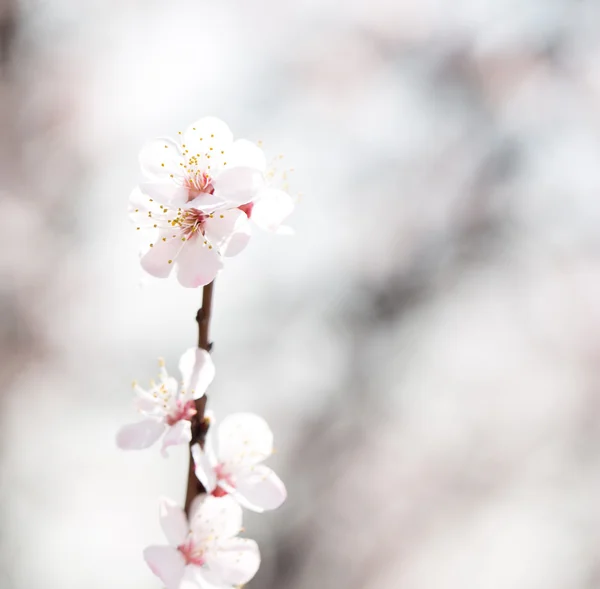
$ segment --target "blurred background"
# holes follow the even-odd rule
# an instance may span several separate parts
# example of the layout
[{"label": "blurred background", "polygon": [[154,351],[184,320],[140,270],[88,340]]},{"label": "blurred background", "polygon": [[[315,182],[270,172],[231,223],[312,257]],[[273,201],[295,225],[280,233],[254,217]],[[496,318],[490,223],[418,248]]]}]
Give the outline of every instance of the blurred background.
[{"label": "blurred background", "polygon": [[174,281],[146,281],[139,267],[137,236],[126,215],[128,195],[140,178],[137,155],[146,139],[173,134],[204,114],[226,119],[236,135],[263,141],[267,155],[284,154],[284,163],[296,169],[291,191],[299,195],[292,238],[255,234],[250,245],[217,279],[212,334],[217,374],[208,402],[218,416],[245,409],[265,416],[275,432],[277,453],[270,461],[288,485],[290,499],[278,512],[246,518],[247,535],[259,541],[264,561],[251,587],[257,589],[590,589],[600,588],[600,4],[593,0],[380,0],[360,1],[189,0],[0,0],[0,589],[158,589],[160,584],[143,563],[141,549],[161,540],[156,503],[161,494],[184,501],[186,449],[163,461],[158,450],[126,454],[115,449],[114,432],[133,418],[131,380],[146,384],[157,372],[156,358],[163,356],[174,374],[180,354],[195,343],[200,291],[184,290]]}]

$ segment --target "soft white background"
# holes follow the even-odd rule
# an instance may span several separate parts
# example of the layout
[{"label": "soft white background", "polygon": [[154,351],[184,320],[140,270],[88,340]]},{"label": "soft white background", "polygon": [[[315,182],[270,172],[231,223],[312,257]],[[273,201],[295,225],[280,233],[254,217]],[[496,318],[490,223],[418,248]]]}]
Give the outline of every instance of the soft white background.
[{"label": "soft white background", "polygon": [[137,236],[126,215],[128,193],[140,178],[136,155],[146,139],[174,133],[207,113],[225,118],[237,135],[264,141],[265,151],[295,169],[292,186],[299,198],[292,238],[258,234],[217,280],[212,331],[217,377],[210,391],[210,406],[219,415],[246,409],[265,415],[275,431],[277,452],[271,461],[289,485],[289,501],[278,513],[247,517],[247,534],[260,542],[264,562],[252,587],[263,589],[597,589],[600,581],[600,5],[591,0],[334,1],[198,0],[2,1],[0,81],[0,342],[1,352],[0,588],[5,589],[152,589],[160,586],[140,558],[144,545],[162,540],[155,513],[160,494],[183,500],[186,469],[184,448],[165,462],[156,451],[124,455],[114,447],[114,431],[132,418],[130,381],[153,378],[160,355],[174,372],[181,353],[195,342],[200,291],[182,290],[175,281],[144,280],[137,259]]}]

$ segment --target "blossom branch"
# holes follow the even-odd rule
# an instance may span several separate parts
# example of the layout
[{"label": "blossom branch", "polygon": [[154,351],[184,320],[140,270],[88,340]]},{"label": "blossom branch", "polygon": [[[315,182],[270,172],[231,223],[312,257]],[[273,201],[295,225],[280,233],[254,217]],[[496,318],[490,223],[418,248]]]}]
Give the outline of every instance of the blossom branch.
[{"label": "blossom branch", "polygon": [[[225,265],[225,259],[240,254],[250,239],[250,223],[272,233],[291,233],[291,229],[282,224],[294,207],[294,200],[287,192],[286,170],[280,175],[268,162],[260,147],[245,139],[235,139],[228,126],[216,117],[205,117],[195,122],[175,140],[161,137],[147,143],[139,156],[145,180],[131,192],[129,214],[138,232],[144,229],[156,230],[154,243],[146,244],[139,263],[146,272],[159,278],[166,278],[173,273],[184,288],[203,288],[202,303],[196,315],[198,326],[197,346],[187,349],[179,359],[180,381],[169,374],[161,359],[158,381],[151,381],[149,390],[134,383],[135,407],[143,418],[122,426],[117,433],[117,446],[124,450],[143,450],[161,440],[161,454],[167,458],[169,446],[189,445],[189,463],[184,511],[176,502],[162,499],[158,516],[169,545],[153,545],[145,549],[144,558],[152,571],[168,589],[179,589],[183,584],[198,589],[207,585],[233,589],[242,586],[255,576],[260,564],[259,548],[253,540],[236,537],[242,526],[242,507],[257,512],[277,509],[287,497],[284,484],[268,466],[260,464],[273,453],[273,433],[262,417],[249,413],[235,413],[222,420],[218,428],[217,452],[205,452],[210,421],[206,415],[207,391],[215,375],[215,367],[211,357],[210,326],[215,278]],[[283,190],[276,187],[279,176],[284,183]],[[189,518],[194,503],[195,517]]]},{"label": "blossom branch", "polygon": [[[189,462],[185,506],[185,511],[188,516],[191,504],[195,497],[202,493],[207,491],[195,475],[194,466],[194,462],[191,453],[191,447],[197,443],[204,449],[205,440],[209,425],[209,421],[204,415],[207,400],[207,396],[205,395],[195,401],[196,413],[191,420],[192,437],[190,444]],[[196,316],[196,320],[198,324],[198,348],[211,352],[212,344],[209,340],[209,331],[212,308],[214,281],[206,285],[203,289],[202,305],[199,309]]]}]

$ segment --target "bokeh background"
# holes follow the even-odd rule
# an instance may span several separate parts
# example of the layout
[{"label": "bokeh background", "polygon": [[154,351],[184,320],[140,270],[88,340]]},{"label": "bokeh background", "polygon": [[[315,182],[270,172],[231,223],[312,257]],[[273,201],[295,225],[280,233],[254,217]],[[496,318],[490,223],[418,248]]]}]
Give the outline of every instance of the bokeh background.
[{"label": "bokeh background", "polygon": [[276,435],[277,453],[270,462],[289,485],[289,501],[278,512],[246,518],[247,534],[260,542],[264,564],[250,587],[261,589],[599,589],[600,585],[600,4],[594,0],[347,0],[276,1],[272,0],[0,0],[0,588],[5,589],[158,589],[160,585],[141,560],[142,547],[162,539],[156,515],[159,495],[184,500],[186,449],[163,461],[157,450],[126,455],[114,447],[115,430],[132,419],[130,382],[154,377],[159,355],[175,373],[179,355],[195,342],[200,291],[183,290],[173,281],[147,281],[138,266],[136,235],[126,216],[128,194],[140,178],[136,155],[146,139],[174,133],[208,113],[225,119],[237,135],[264,141],[265,150],[296,169],[292,187],[298,199],[293,238],[255,234],[247,251],[231,261],[217,281],[212,331],[217,377],[208,397],[216,415],[247,409],[266,416]]}]

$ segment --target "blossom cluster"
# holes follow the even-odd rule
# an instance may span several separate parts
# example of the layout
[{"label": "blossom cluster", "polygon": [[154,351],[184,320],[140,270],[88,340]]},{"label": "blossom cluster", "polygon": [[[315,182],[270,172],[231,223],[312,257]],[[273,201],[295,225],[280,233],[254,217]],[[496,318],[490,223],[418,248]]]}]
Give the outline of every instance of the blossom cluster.
[{"label": "blossom cluster", "polygon": [[[160,520],[168,545],[148,547],[143,553],[148,565],[169,589],[182,589],[196,585],[203,588],[208,583],[222,587],[232,587],[246,582],[254,576],[260,563],[259,549],[254,541],[237,537],[242,527],[242,506],[256,512],[271,510],[280,506],[286,498],[286,487],[271,469],[261,463],[273,453],[273,435],[267,423],[259,416],[248,413],[237,413],[227,417],[219,424],[215,441],[209,431],[204,450],[196,443],[191,448],[196,476],[207,491],[193,502],[188,520],[182,508],[169,499],[162,499],[160,505]],[[194,400],[202,397],[214,377],[215,369],[210,355],[203,350],[189,349],[180,359],[181,384],[167,373],[164,362],[160,361],[159,382],[153,382],[148,390],[134,384],[136,396],[134,404],[144,419],[121,428],[117,435],[117,445],[126,450],[149,448],[162,436],[163,455],[168,446],[189,443],[192,439],[190,419],[195,415]],[[217,421],[211,416],[211,426]]]},{"label": "blossom cluster", "polygon": [[285,190],[288,171],[278,172],[274,161],[268,164],[262,148],[245,139],[234,139],[229,127],[222,120],[212,117],[205,117],[192,124],[175,139],[159,138],[147,143],[140,153],[140,163],[145,180],[136,187],[130,196],[129,211],[137,231],[148,233],[140,262],[145,271],[158,278],[167,278],[176,266],[178,282],[183,286],[193,288],[209,284],[224,266],[224,258],[238,255],[247,246],[251,233],[250,222],[267,231],[286,234],[292,230],[282,224],[293,210],[294,201]]},{"label": "blossom cluster", "polygon": [[[142,450],[152,446],[161,439],[161,452],[166,458],[170,446],[189,444],[194,474],[205,491],[187,503],[187,512],[174,501],[164,498],[160,500],[159,518],[167,544],[150,546],[144,550],[144,557],[151,570],[170,589],[218,588],[226,589],[243,585],[255,575],[261,562],[257,542],[241,537],[243,508],[261,512],[279,507],[286,498],[285,486],[276,474],[262,463],[273,453],[273,434],[263,418],[250,413],[237,413],[228,416],[219,424],[213,439],[216,421],[213,415],[197,415],[203,397],[216,375],[211,355],[201,347],[188,349],[179,360],[180,381],[170,376],[161,359],[158,378],[146,390],[134,382],[134,405],[142,419],[122,427],[117,434],[117,445],[124,450]],[[129,213],[138,231],[152,233],[141,259],[142,268],[158,278],[168,278],[174,266],[180,285],[192,288],[210,284],[224,265],[224,258],[237,255],[246,247],[250,237],[250,220],[265,230],[278,233],[290,233],[282,223],[293,210],[293,199],[277,184],[278,176],[273,166],[268,165],[261,148],[244,139],[235,140],[227,125],[219,119],[207,116],[193,124],[175,140],[157,138],[142,149],[140,161],[145,180],[131,193]],[[210,424],[207,435],[198,435],[193,425]],[[285,171],[278,180],[285,181]]]}]

